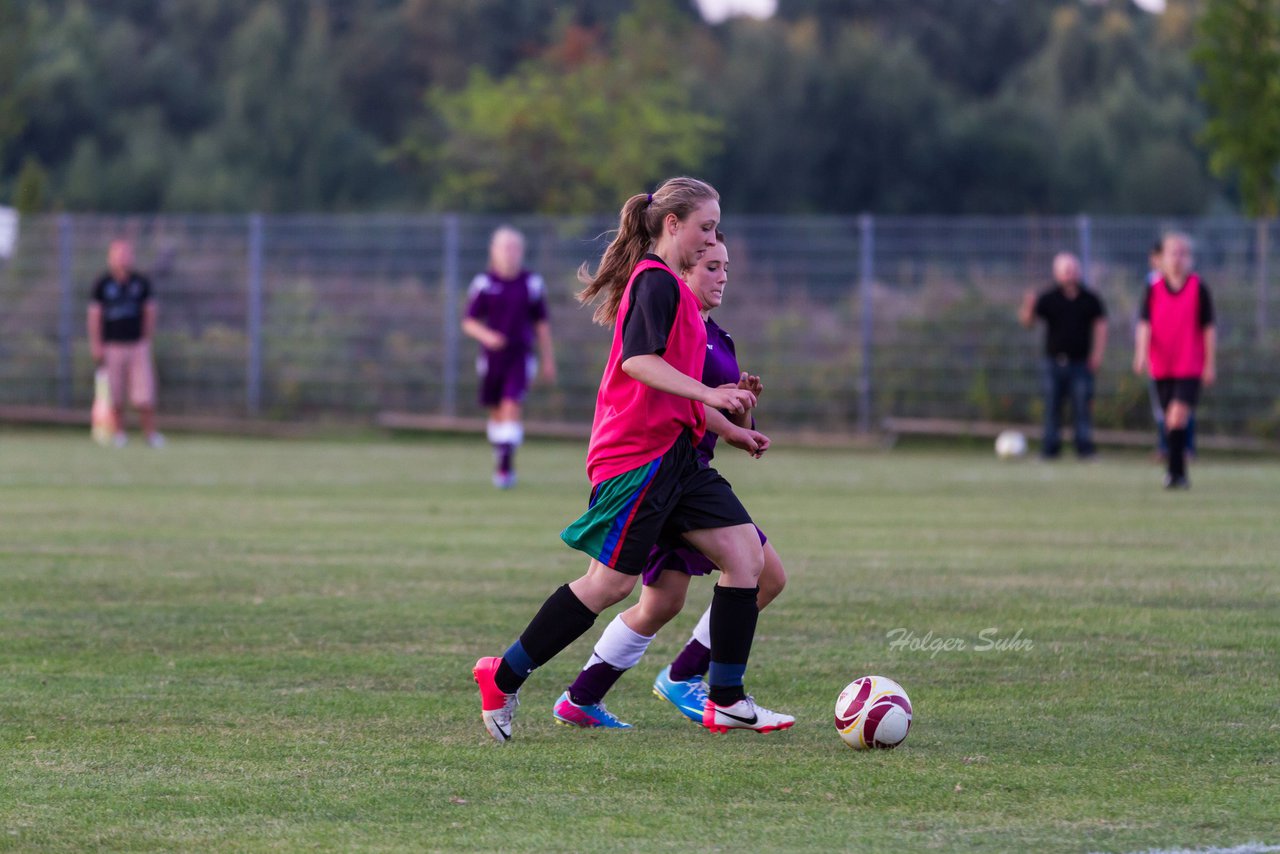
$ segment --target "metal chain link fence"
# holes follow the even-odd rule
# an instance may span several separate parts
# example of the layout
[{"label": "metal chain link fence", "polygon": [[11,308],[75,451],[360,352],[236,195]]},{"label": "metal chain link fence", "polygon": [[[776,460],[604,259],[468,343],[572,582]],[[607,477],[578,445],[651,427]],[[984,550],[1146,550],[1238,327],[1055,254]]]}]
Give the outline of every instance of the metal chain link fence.
[{"label": "metal chain link fence", "polygon": [[[22,218],[12,253],[0,261],[0,406],[88,408],[93,373],[85,333],[85,307],[111,238],[133,239],[140,269],[153,279],[161,310],[156,346],[161,412],[297,421],[316,417],[365,418],[386,411],[477,416],[474,344],[458,331],[468,281],[485,266],[490,232],[503,221],[526,232],[528,266],[546,277],[561,381],[531,394],[527,409],[530,419],[588,423],[609,338],[574,301],[576,267],[598,260],[613,218],[362,215],[338,216],[135,216],[57,215]],[[763,375],[767,388],[762,412],[770,425],[843,432],[877,430],[887,417],[1034,422],[1040,418],[1039,359],[1042,333],[1021,329],[1015,315],[1023,291],[1047,287],[1052,256],[1063,249],[1082,255],[1088,280],[1107,303],[1111,342],[1097,386],[1096,419],[1099,427],[1146,429],[1152,424],[1145,381],[1131,374],[1132,326],[1145,284],[1147,252],[1155,236],[1175,227],[1195,238],[1197,265],[1215,295],[1220,343],[1219,384],[1206,395],[1200,418],[1205,434],[1280,438],[1280,337],[1267,298],[1277,225],[1236,219],[1180,221],[1151,218],[942,218],[868,217],[729,217],[730,285],[717,320],[735,336],[744,368]]]}]

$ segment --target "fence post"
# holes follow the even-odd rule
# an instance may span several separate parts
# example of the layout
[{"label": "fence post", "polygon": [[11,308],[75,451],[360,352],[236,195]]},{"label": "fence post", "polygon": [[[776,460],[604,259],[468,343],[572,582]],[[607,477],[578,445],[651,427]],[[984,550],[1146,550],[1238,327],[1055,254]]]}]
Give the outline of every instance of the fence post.
[{"label": "fence post", "polygon": [[1256,305],[1257,343],[1259,347],[1265,345],[1268,335],[1268,292],[1269,235],[1271,220],[1261,219],[1256,224],[1257,233],[1256,246]]},{"label": "fence post", "polygon": [[458,214],[449,214],[444,217],[442,273],[443,302],[442,319],[443,364],[442,369],[442,411],[444,415],[453,416],[457,414],[457,391],[458,383],[460,334],[458,316],[458,296],[460,261],[460,222]]},{"label": "fence post", "polygon": [[864,434],[871,432],[872,368],[872,347],[873,309],[872,288],[874,273],[874,224],[872,215],[863,213],[858,220],[860,241],[859,264],[859,286],[861,325],[861,374],[858,386],[859,396],[858,428]]},{"label": "fence post", "polygon": [[1081,272],[1082,277],[1086,283],[1093,286],[1091,266],[1091,243],[1092,233],[1091,228],[1092,224],[1089,216],[1081,213],[1077,218],[1077,223]]},{"label": "fence post", "polygon": [[66,409],[72,406],[72,350],[74,299],[74,272],[73,221],[70,215],[65,213],[58,216],[58,245],[59,301],[57,332],[58,336],[58,367],[57,400],[60,407]]},{"label": "fence post", "polygon": [[258,416],[261,408],[262,352],[263,292],[262,262],[263,254],[263,217],[259,212],[249,215],[248,226],[247,269],[247,294],[246,317],[247,324],[246,409],[250,416]]}]

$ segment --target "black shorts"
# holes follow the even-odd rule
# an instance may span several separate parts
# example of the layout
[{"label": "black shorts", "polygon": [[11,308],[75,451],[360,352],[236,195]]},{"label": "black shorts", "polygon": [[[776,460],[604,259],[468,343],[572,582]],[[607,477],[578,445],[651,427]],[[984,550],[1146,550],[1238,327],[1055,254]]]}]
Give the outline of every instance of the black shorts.
[{"label": "black shorts", "polygon": [[651,549],[660,542],[673,542],[689,531],[729,527],[752,523],[751,517],[733,492],[731,485],[716,470],[700,465],[688,432],[682,434],[663,456],[645,465],[598,484],[592,489],[588,510],[560,534],[564,543],[627,575],[640,575],[647,565]]},{"label": "black shorts", "polygon": [[1197,378],[1172,378],[1154,380],[1157,395],[1162,409],[1167,409],[1171,402],[1176,401],[1182,402],[1190,407],[1195,407],[1198,403],[1201,387],[1201,380]]}]

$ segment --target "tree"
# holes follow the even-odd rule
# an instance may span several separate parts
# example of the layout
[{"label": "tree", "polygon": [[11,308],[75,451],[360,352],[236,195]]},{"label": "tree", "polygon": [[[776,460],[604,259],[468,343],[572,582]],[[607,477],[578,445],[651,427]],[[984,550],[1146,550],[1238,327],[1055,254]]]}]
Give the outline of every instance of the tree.
[{"label": "tree", "polygon": [[612,50],[607,49],[601,29],[569,24],[563,31],[561,41],[537,59],[522,64],[510,75],[500,80],[481,68],[473,71],[466,85],[457,91],[434,87],[425,98],[427,117],[400,147],[400,153],[429,175],[434,207],[507,212],[586,213],[615,209],[621,201],[675,172],[697,171],[719,144],[721,124],[694,106],[695,89],[680,60],[682,39],[664,27],[661,2],[646,11],[620,18]]},{"label": "tree", "polygon": [[1275,217],[1280,211],[1280,80],[1280,0],[1210,0],[1199,26],[1199,41],[1192,54],[1205,75],[1200,91],[1211,112],[1202,137],[1211,151],[1210,165],[1217,176],[1237,175],[1246,211],[1255,216]]}]

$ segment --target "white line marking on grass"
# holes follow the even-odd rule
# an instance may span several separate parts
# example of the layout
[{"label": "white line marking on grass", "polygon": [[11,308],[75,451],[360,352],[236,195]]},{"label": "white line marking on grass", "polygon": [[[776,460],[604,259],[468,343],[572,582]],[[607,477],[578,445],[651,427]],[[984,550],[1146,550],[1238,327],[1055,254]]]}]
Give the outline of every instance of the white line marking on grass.
[{"label": "white line marking on grass", "polygon": [[1130,854],[1268,854],[1272,852],[1280,852],[1280,845],[1273,845],[1256,842],[1249,842],[1237,846],[1229,847],[1195,848],[1197,849],[1184,848],[1164,849],[1154,848],[1136,852]]}]

